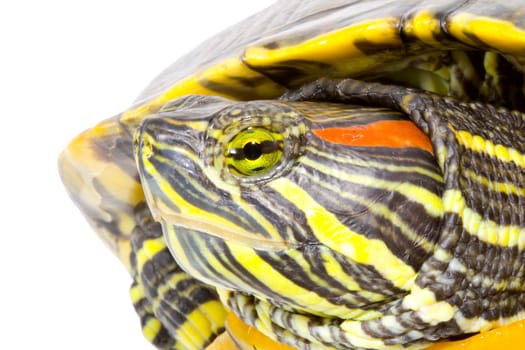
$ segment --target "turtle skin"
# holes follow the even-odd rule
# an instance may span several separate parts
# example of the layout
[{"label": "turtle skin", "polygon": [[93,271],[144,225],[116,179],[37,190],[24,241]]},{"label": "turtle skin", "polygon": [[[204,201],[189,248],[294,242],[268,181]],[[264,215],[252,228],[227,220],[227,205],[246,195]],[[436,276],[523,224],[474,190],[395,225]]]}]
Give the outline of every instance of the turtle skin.
[{"label": "turtle skin", "polygon": [[[483,123],[467,134],[459,132],[467,148],[496,159],[491,161],[486,176],[477,176],[480,196],[488,193],[482,187],[500,188],[494,196],[490,193],[482,202],[474,200],[466,207],[478,206],[477,215],[485,220],[483,239],[500,244],[496,250],[481,248],[481,243],[467,244],[469,236],[449,240],[456,256],[486,257],[472,260],[473,271],[487,269],[484,258],[494,262],[485,283],[491,284],[497,275],[500,288],[509,292],[496,303],[478,304],[491,291],[483,286],[483,279],[463,278],[454,271],[445,272],[444,265],[434,270],[442,273],[424,282],[422,286],[446,286],[440,291],[431,289],[430,299],[449,300],[457,288],[469,291],[481,289],[480,295],[461,297],[473,301],[469,316],[471,328],[438,333],[440,338],[483,330],[519,319],[522,258],[520,244],[513,244],[511,239],[494,238],[494,232],[501,232],[496,222],[510,229],[509,237],[520,237],[522,226],[520,205],[522,140],[519,110],[523,112],[523,60],[525,41],[523,30],[523,4],[519,1],[496,2],[480,1],[323,1],[283,1],[221,33],[202,44],[161,73],[140,96],[129,110],[104,121],[75,138],[60,156],[59,165],[61,176],[71,197],[102,238],[124,263],[134,280],[131,292],[133,302],[140,316],[145,336],[160,348],[205,348],[223,331],[228,292],[216,291],[232,281],[212,281],[195,276],[182,269],[176,250],[167,246],[167,229],[162,227],[163,218],[151,209],[152,199],[147,200],[141,177],[149,173],[138,168],[134,153],[134,136],[146,120],[180,102],[174,100],[189,93],[224,97],[234,101],[243,100],[274,99],[320,78],[356,78],[362,81],[379,82],[422,89],[439,96],[447,95],[453,98],[444,108],[454,112],[461,103],[480,103],[479,108],[468,107],[485,115],[498,116],[500,107],[505,118],[489,119],[491,123]],[[409,254],[403,262],[418,269],[428,265],[411,260],[425,261],[425,255]],[[456,179],[464,189],[477,170],[471,158],[465,168],[471,170],[470,177]],[[452,152],[436,152],[436,140],[429,136],[443,172],[445,161]],[[303,345],[266,329],[268,336],[302,347],[313,347],[310,343]],[[360,347],[351,342],[319,345],[326,347]],[[504,178],[499,161],[514,166]],[[332,93],[323,97],[339,104],[347,104]],[[375,345],[365,343],[364,347],[387,347],[393,345],[381,340]],[[302,327],[298,335],[311,337],[312,331]],[[507,129],[513,132],[499,136],[491,130]],[[411,338],[395,340],[401,344],[413,343]],[[431,132],[415,122],[427,135]],[[439,278],[446,279],[446,283],[436,283]],[[255,319],[250,322],[263,329]],[[423,339],[435,341],[430,334]],[[382,340],[386,333],[375,336]]]}]

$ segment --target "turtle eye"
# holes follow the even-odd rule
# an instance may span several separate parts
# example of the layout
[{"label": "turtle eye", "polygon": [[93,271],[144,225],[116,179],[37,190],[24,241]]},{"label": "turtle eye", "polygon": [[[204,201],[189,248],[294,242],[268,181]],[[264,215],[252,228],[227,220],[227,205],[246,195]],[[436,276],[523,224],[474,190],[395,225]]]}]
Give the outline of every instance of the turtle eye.
[{"label": "turtle eye", "polygon": [[283,152],[283,139],[282,135],[261,127],[251,127],[241,131],[237,134],[227,143],[225,156],[226,164],[232,173],[241,176],[251,176],[261,174],[270,170],[278,163],[282,156]]}]

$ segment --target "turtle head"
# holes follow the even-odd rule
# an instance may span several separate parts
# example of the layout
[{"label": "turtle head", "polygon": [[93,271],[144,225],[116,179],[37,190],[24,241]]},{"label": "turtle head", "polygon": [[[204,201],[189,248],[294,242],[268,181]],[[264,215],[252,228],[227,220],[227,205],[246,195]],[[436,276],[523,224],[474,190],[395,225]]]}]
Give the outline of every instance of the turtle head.
[{"label": "turtle head", "polygon": [[282,305],[317,314],[349,317],[350,313],[366,313],[362,306],[378,305],[394,300],[408,291],[422,262],[430,255],[437,237],[441,210],[442,178],[427,137],[401,114],[387,109],[325,103],[273,101],[234,102],[215,97],[189,96],[169,102],[157,113],[144,120],[135,135],[136,160],[148,205],[157,221],[162,223],[165,236],[174,257],[187,272],[205,282],[222,288],[244,292],[269,300],[276,305]]}]

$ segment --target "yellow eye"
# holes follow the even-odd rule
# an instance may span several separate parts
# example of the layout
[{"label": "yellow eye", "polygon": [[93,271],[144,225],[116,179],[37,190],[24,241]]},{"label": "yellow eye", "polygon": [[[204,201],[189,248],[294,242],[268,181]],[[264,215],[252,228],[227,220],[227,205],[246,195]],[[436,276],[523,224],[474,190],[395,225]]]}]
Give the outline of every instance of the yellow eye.
[{"label": "yellow eye", "polygon": [[272,169],[282,157],[283,147],[283,142],[282,135],[260,127],[251,127],[241,131],[227,143],[225,156],[226,160],[226,164],[233,173],[243,176],[251,176],[264,173]]}]

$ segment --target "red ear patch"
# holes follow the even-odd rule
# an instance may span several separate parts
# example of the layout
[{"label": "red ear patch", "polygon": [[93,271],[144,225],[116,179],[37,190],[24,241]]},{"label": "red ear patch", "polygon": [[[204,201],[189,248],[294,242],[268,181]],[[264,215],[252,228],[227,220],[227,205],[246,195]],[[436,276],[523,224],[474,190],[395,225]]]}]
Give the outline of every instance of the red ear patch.
[{"label": "red ear patch", "polygon": [[380,121],[369,124],[349,127],[317,129],[313,130],[313,133],[320,138],[328,142],[350,146],[389,147],[398,148],[413,147],[422,149],[433,154],[433,148],[429,139],[416,125],[409,121],[403,120],[388,120],[386,121]]}]

